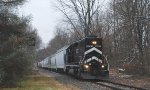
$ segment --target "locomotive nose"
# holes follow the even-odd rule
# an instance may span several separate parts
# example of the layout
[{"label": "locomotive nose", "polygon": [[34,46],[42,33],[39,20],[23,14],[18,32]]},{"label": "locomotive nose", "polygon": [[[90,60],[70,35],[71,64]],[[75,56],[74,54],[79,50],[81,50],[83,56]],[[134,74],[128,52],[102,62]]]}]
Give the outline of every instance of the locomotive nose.
[{"label": "locomotive nose", "polygon": [[90,74],[95,76],[100,74],[100,64],[97,62],[92,62],[90,68]]}]

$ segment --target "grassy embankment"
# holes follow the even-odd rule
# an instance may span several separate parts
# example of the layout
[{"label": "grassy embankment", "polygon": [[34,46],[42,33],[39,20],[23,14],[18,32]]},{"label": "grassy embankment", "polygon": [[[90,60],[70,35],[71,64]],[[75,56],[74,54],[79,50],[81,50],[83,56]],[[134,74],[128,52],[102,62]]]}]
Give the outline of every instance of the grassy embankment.
[{"label": "grassy embankment", "polygon": [[0,88],[0,90],[79,90],[79,89],[71,85],[64,85],[55,80],[53,77],[48,77],[44,75],[39,75],[41,74],[37,73],[33,75],[30,75],[27,80],[21,81],[18,85],[18,87],[12,88]]}]

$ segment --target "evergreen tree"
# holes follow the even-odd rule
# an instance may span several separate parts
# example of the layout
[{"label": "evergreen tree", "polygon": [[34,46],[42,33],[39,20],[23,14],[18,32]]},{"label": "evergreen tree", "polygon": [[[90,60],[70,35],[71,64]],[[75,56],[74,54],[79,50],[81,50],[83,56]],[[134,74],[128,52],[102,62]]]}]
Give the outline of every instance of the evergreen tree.
[{"label": "evergreen tree", "polygon": [[16,85],[17,82],[23,79],[26,74],[31,70],[32,63],[35,57],[36,41],[36,40],[38,37],[36,31],[28,27],[32,27],[29,24],[30,19],[27,17],[19,17],[17,13],[17,6],[18,8],[20,4],[21,5],[26,1],[24,0],[1,0],[0,3],[0,84],[3,85],[12,86]]}]

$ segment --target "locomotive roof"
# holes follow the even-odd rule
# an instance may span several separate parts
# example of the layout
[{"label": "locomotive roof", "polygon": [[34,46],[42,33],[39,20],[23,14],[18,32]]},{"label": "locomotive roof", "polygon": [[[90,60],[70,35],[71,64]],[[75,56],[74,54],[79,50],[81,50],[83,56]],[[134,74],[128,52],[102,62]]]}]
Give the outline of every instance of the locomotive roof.
[{"label": "locomotive roof", "polygon": [[56,52],[57,53],[68,48],[70,45],[67,45],[63,47]]},{"label": "locomotive roof", "polygon": [[[52,57],[56,54],[62,51],[63,50],[65,50],[71,46],[82,41],[83,40],[90,38],[99,38],[96,36],[88,36],[84,38],[73,43],[69,45],[67,45],[58,50],[53,54],[47,57],[47,58]],[[43,61],[42,59],[41,63]],[[45,59],[46,59],[46,58],[45,57]]]},{"label": "locomotive roof", "polygon": [[90,38],[100,38],[96,36],[88,36],[75,42],[69,45],[70,46],[73,44],[78,43],[83,40]]},{"label": "locomotive roof", "polygon": [[65,50],[71,45],[67,45],[65,46],[60,49],[56,51],[57,52],[53,54],[49,57],[51,57],[60,52],[63,50]]}]

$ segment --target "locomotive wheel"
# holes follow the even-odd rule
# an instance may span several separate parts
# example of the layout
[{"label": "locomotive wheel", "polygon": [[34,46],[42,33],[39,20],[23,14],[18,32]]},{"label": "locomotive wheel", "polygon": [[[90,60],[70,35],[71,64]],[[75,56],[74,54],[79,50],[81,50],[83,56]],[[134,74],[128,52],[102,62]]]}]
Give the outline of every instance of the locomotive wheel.
[{"label": "locomotive wheel", "polygon": [[81,70],[79,68],[78,71],[77,75],[78,79],[81,79],[82,80],[81,74]]},{"label": "locomotive wheel", "polygon": [[65,73],[68,74],[69,70],[68,66],[67,68],[66,66]]},{"label": "locomotive wheel", "polygon": [[74,69],[74,74],[77,75],[78,73],[78,69]]}]

